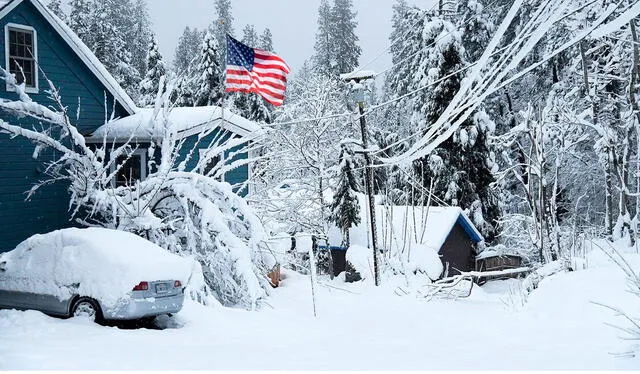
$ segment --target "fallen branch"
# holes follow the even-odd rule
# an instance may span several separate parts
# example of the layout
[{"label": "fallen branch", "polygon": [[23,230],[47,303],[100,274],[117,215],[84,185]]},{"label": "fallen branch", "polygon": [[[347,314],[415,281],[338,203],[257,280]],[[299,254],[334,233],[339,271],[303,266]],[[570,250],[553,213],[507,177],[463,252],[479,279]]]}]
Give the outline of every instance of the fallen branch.
[{"label": "fallen branch", "polygon": [[495,277],[512,275],[516,274],[529,273],[532,269],[528,267],[521,267],[519,268],[509,269],[497,271],[479,271],[461,272],[461,276],[466,276],[475,278],[484,277]]}]

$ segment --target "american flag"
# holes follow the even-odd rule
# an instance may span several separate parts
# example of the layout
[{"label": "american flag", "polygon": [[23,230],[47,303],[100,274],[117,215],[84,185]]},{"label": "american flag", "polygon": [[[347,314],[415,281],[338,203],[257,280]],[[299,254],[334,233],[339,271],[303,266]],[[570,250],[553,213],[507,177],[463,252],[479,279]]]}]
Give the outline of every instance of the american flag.
[{"label": "american flag", "polygon": [[260,95],[268,102],[275,106],[279,106],[283,104],[286,89],[287,75],[290,71],[290,69],[283,59],[273,53],[266,51],[252,48],[227,35],[227,57],[226,80],[226,92],[253,92]]}]

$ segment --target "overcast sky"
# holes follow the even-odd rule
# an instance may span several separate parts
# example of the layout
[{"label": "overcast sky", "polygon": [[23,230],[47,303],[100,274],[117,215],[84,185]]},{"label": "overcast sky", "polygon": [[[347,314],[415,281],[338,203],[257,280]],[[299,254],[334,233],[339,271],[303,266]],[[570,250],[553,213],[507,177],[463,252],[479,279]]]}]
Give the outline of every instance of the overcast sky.
[{"label": "overcast sky", "polygon": [[[266,26],[272,30],[276,52],[284,58],[294,70],[300,67],[304,61],[313,54],[314,37],[316,32],[317,10],[321,0],[232,0],[235,32],[239,35],[246,24],[254,24],[260,33]],[[173,60],[174,51],[180,36],[186,26],[202,29],[208,26],[215,17],[214,0],[149,0],[148,4],[161,52],[167,61]],[[359,25],[357,31],[363,51],[360,63],[364,65],[381,54],[388,45],[388,38],[391,30],[392,0],[353,0],[358,14],[357,18]],[[380,71],[386,69],[390,64],[390,56],[386,53],[365,68]]]}]

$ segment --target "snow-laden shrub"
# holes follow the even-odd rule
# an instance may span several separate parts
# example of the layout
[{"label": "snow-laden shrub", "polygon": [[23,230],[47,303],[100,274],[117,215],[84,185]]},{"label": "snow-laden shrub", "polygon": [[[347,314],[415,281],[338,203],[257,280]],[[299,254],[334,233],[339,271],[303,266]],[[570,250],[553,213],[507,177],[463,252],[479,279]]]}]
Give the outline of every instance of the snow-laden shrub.
[{"label": "snow-laden shrub", "polygon": [[[210,304],[212,295],[223,304],[252,308],[268,289],[267,270],[261,258],[269,252],[264,244],[265,234],[261,223],[242,198],[234,193],[230,185],[197,173],[209,159],[203,156],[193,170],[185,170],[185,162],[176,161],[185,142],[177,136],[177,130],[168,119],[170,89],[156,99],[155,113],[149,125],[160,140],[152,141],[149,150],[149,174],[146,179],[127,186],[113,187],[112,181],[124,164],[121,157],[131,155],[134,148],[129,142],[119,146],[111,146],[106,137],[100,146],[87,146],[85,139],[71,123],[57,91],[50,81],[50,98],[58,105],[58,112],[34,102],[25,92],[24,85],[17,85],[13,75],[0,70],[8,84],[14,86],[19,96],[19,101],[5,101],[0,103],[0,109],[16,114],[18,118],[31,117],[46,125],[31,129],[0,120],[0,129],[12,135],[28,139],[36,145],[36,157],[41,149],[51,148],[59,153],[61,157],[47,163],[43,180],[31,189],[31,194],[46,183],[67,182],[69,186],[71,215],[79,222],[89,226],[99,226],[131,232],[142,236],[166,249],[184,256],[197,259],[202,267],[202,273],[194,269],[188,291],[195,300]],[[216,155],[250,141],[233,139],[228,141],[208,145],[207,154]],[[222,165],[217,168],[231,168],[238,165]],[[155,150],[159,150],[160,157],[154,157]],[[209,175],[216,175],[221,170],[214,170]],[[189,158],[194,153],[195,147],[189,151]],[[198,139],[204,138],[205,132]]]},{"label": "snow-laden shrub", "polygon": [[[242,198],[234,194],[230,185],[193,172],[171,172],[163,177],[153,174],[134,187],[124,187],[103,191],[86,200],[85,205],[93,209],[83,221],[135,233],[175,253],[192,256],[200,262],[207,288],[201,289],[196,299],[201,300],[211,292],[224,305],[239,305],[251,308],[256,301],[264,295],[266,287],[264,275],[269,272],[262,260],[262,253],[268,251],[262,242],[266,237],[260,222]],[[145,210],[132,210],[139,204],[146,206]]]}]

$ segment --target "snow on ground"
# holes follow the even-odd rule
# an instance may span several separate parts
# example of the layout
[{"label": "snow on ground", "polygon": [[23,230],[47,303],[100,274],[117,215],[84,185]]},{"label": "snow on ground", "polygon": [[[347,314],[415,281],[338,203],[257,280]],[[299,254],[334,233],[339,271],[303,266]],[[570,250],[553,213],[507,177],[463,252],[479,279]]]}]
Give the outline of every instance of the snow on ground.
[{"label": "snow on ground", "polygon": [[[340,280],[323,279],[317,288],[318,318],[313,317],[309,278],[288,271],[280,289],[275,290],[263,310],[256,312],[222,308],[208,308],[188,302],[184,310],[170,320],[172,327],[165,330],[129,330],[93,325],[82,320],[60,320],[34,312],[0,311],[0,369],[127,369],[131,370],[188,369],[271,369],[275,370],[296,369],[596,369],[640,369],[640,358],[619,358],[614,354],[629,351],[632,342],[619,339],[622,333],[604,323],[625,326],[625,321],[610,311],[591,302],[600,302],[635,312],[640,310],[640,301],[627,292],[624,275],[599,252],[590,255],[590,268],[583,271],[559,274],[544,280],[523,305],[513,296],[519,283],[513,280],[491,282],[481,288],[477,287],[468,299],[423,301],[413,296],[397,296],[390,285],[377,289],[367,284],[345,284]],[[633,266],[640,266],[640,255],[629,254]]]}]

